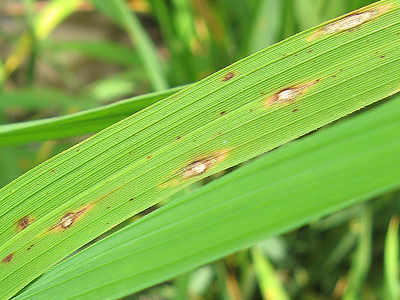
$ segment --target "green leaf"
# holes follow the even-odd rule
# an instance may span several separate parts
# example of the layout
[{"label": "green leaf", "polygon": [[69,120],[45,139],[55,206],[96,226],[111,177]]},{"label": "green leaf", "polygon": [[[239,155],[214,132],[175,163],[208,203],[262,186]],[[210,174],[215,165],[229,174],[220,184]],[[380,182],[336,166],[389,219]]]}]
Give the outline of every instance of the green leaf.
[{"label": "green leaf", "polygon": [[[40,278],[16,299],[83,299],[118,298],[144,289],[258,242],[268,237],[289,231],[355,203],[367,200],[380,194],[400,187],[398,172],[400,168],[400,141],[397,137],[400,130],[400,96],[388,103],[284,146],[201,188],[188,195],[170,203],[70,258],[62,262]],[[370,247],[370,211],[362,215],[360,239],[359,255],[355,257],[357,271],[365,272],[365,259],[360,254]]]},{"label": "green leaf", "polygon": [[63,116],[45,119],[26,122],[2,125],[0,127],[0,146],[22,144],[31,142],[65,138],[80,135],[92,133],[99,131],[124,118],[182,89],[184,87],[178,87],[161,92],[157,92],[135,97],[97,108]]},{"label": "green leaf", "polygon": [[354,22],[352,16],[306,31],[242,60],[102,131],[96,135],[38,166],[0,190],[1,221],[0,236],[0,297],[9,297],[70,253],[124,220],[200,179],[235,165],[301,136],[339,118],[398,91],[400,84],[400,40],[398,34],[400,30],[399,0],[382,1],[365,9],[360,22]]}]

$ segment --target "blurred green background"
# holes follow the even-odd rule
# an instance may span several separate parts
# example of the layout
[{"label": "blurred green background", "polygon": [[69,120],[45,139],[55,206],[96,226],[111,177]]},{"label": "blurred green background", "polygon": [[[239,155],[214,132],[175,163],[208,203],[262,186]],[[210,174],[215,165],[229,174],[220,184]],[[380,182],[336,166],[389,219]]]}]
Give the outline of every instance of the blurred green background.
[{"label": "blurred green background", "polygon": [[[102,0],[85,1],[77,0],[33,1],[2,0],[0,6],[0,123],[4,124],[34,120],[64,115],[100,106],[138,95],[192,83],[236,61],[298,32],[374,2],[370,0],[133,0]],[[398,274],[398,221],[400,192],[394,192],[364,204],[347,209],[289,234],[268,240],[250,250],[243,251],[166,283],[126,298],[133,299],[287,299],[356,299],[349,292],[345,293],[349,278],[361,285],[364,299],[389,299],[384,273],[389,271]],[[3,186],[27,170],[84,139],[87,135],[0,148],[0,186]],[[275,291],[274,295],[267,296],[267,291]]]}]

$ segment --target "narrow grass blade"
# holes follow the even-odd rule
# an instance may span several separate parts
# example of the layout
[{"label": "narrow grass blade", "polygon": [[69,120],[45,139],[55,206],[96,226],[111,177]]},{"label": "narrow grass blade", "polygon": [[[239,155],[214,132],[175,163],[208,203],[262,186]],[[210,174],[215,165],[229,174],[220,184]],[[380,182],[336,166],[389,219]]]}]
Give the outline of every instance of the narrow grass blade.
[{"label": "narrow grass blade", "polygon": [[351,268],[349,272],[348,285],[344,295],[342,299],[347,300],[353,300],[360,299],[361,295],[361,287],[365,280],[370,268],[372,251],[372,213],[371,209],[366,206],[361,206],[361,215],[358,224],[356,224],[359,237],[357,248],[354,255]]},{"label": "narrow grass blade", "polygon": [[385,243],[384,262],[385,277],[386,293],[388,300],[400,300],[400,281],[399,272],[400,268],[399,257],[399,218],[397,217],[392,217],[389,225]]},{"label": "narrow grass blade", "polygon": [[12,124],[0,125],[0,146],[23,144],[31,142],[42,141],[54,139],[59,139],[92,133],[99,131],[122,119],[127,117],[140,110],[182,89],[184,87],[178,87],[168,90],[144,95],[117,102],[112,104],[76,113],[58,117]]},{"label": "narrow grass blade", "polygon": [[136,46],[144,66],[147,71],[150,80],[153,87],[156,91],[164,90],[168,88],[168,83],[164,71],[162,67],[162,63],[158,56],[155,46],[140,23],[134,12],[129,11],[127,5],[121,0],[91,0],[94,6],[110,17],[127,31],[132,43]]},{"label": "narrow grass blade", "polygon": [[282,283],[272,265],[267,258],[263,252],[261,246],[255,246],[251,251],[254,266],[256,270],[259,285],[262,296],[264,300],[268,300],[272,299],[277,300],[289,300],[290,298],[286,292]]},{"label": "narrow grass blade", "polygon": [[397,37],[400,30],[400,1],[382,1],[365,9],[364,21],[354,26],[354,22],[348,23],[349,16],[301,33],[238,62],[108,128],[33,169],[0,190],[0,258],[7,259],[0,266],[0,296],[6,299],[61,259],[105,231],[198,180],[235,165],[301,136],[339,118],[398,91],[400,84],[400,41]]},{"label": "narrow grass blade", "polygon": [[[170,279],[191,269],[222,257],[272,236],[286,232],[356,203],[370,199],[380,194],[400,187],[398,172],[400,165],[400,141],[397,137],[400,130],[400,96],[390,102],[282,147],[203,187],[184,197],[170,203],[61,263],[45,274],[16,299],[59,299],[75,299],[118,298]],[[359,254],[370,247],[370,211],[363,213]]]}]

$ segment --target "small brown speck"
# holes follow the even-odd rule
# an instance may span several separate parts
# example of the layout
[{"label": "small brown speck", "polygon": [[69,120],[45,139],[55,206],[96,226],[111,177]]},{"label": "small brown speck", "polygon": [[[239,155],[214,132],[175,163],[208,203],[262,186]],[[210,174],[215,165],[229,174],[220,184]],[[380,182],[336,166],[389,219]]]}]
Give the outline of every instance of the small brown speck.
[{"label": "small brown speck", "polygon": [[226,113],[226,111],[224,111],[220,112],[221,115],[225,115]]},{"label": "small brown speck", "polygon": [[231,72],[227,73],[223,78],[222,81],[224,82],[229,80],[233,78],[236,74],[235,72]]},{"label": "small brown speck", "polygon": [[381,55],[383,56],[380,56],[380,58],[385,58],[385,55]]},{"label": "small brown speck", "polygon": [[336,75],[333,75],[330,77],[335,78],[336,78]]},{"label": "small brown speck", "polygon": [[76,152],[79,152],[79,149],[77,149]]},{"label": "small brown speck", "polygon": [[35,245],[33,244],[31,245],[27,248],[28,251]]},{"label": "small brown speck", "polygon": [[129,202],[130,201],[133,201],[134,199],[135,198],[130,198]]},{"label": "small brown speck", "polygon": [[52,168],[51,173],[53,173],[57,170],[53,169]]},{"label": "small brown speck", "polygon": [[106,209],[110,209],[109,205]]},{"label": "small brown speck", "polygon": [[253,108],[248,111],[252,112],[254,109]]},{"label": "small brown speck", "polygon": [[181,136],[179,136],[176,138],[177,140],[181,139]]},{"label": "small brown speck", "polygon": [[146,157],[148,158],[146,159],[149,159],[153,156],[150,155]]},{"label": "small brown speck", "polygon": [[13,259],[14,253],[12,253],[8,255],[4,258],[2,260],[3,263],[8,263]]},{"label": "small brown speck", "polygon": [[306,52],[311,53],[313,52],[313,49],[311,49]]},{"label": "small brown speck", "polygon": [[293,112],[297,112],[299,110],[297,109],[293,109]]}]

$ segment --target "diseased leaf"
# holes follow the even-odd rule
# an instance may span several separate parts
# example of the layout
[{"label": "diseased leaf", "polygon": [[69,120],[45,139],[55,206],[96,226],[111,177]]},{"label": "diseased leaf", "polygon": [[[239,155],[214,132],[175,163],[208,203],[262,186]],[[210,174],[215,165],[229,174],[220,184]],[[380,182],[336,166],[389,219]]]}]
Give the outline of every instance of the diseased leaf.
[{"label": "diseased leaf", "polygon": [[[379,2],[361,11],[374,11],[371,18],[348,30],[326,32],[327,24],[304,32],[240,61],[112,126],[33,169],[0,190],[1,221],[0,232],[0,260],[12,256],[0,265],[0,297],[9,297],[67,255],[117,224],[194,182],[274,148],[398,91],[400,84],[400,41],[397,37],[400,31],[399,0]],[[33,220],[24,230],[18,225],[24,217]]]},{"label": "diseased leaf", "polygon": [[[78,299],[119,298],[171,279],[175,276],[249,246],[270,236],[284,233],[358,202],[364,201],[383,193],[400,187],[398,172],[400,168],[400,141],[397,137],[400,130],[400,96],[388,103],[282,147],[255,160],[230,174],[170,203],[61,263],[44,275],[16,299],[20,300],[46,299],[51,300]],[[365,244],[370,243],[370,211],[362,219],[360,234],[360,245],[355,258],[355,272],[364,273],[370,257],[361,255],[369,249]],[[268,282],[273,285],[273,278]]]}]

